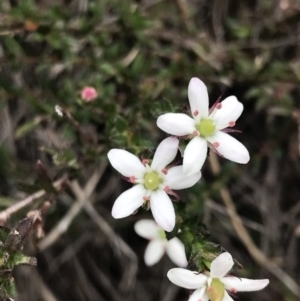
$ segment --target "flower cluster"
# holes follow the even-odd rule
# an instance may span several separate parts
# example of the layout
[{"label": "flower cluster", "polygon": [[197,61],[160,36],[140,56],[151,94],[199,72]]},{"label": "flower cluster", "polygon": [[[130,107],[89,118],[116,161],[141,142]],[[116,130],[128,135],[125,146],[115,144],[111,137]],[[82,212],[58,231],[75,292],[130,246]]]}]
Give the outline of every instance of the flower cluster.
[{"label": "flower cluster", "polygon": [[207,88],[199,78],[191,78],[188,89],[188,96],[193,118],[181,113],[168,113],[158,117],[157,125],[165,132],[178,137],[185,136],[192,137],[184,152],[183,165],[168,168],[169,164],[174,160],[178,150],[179,140],[174,137],[167,138],[160,143],[150,164],[149,160],[142,160],[123,149],[113,149],[108,152],[108,159],[113,167],[135,186],[119,196],[112,209],[112,217],[117,218],[122,218],[130,215],[143,205],[151,209],[154,218],[158,225],[168,232],[172,231],[175,225],[175,214],[173,206],[168,194],[174,194],[173,190],[187,189],[197,183],[201,176],[200,170],[207,156],[207,148],[211,147],[217,153],[226,158],[239,163],[247,163],[249,159],[249,154],[246,148],[238,141],[226,133],[228,127],[233,127],[243,110],[243,105],[233,96],[228,97],[224,101],[216,103],[210,111],[208,107],[208,97]]},{"label": "flower cluster", "polygon": [[[108,158],[112,166],[128,181],[133,184],[133,187],[122,193],[115,202],[112,209],[112,216],[117,219],[126,217],[134,213],[141,206],[151,210],[155,221],[147,220],[140,220],[135,225],[135,230],[137,234],[150,241],[146,249],[144,258],[146,265],[150,266],[158,262],[165,252],[177,266],[183,267],[187,266],[184,244],[176,237],[168,241],[164,231],[171,232],[175,226],[176,216],[170,195],[176,196],[175,190],[179,190],[191,187],[201,179],[201,169],[207,157],[208,148],[225,158],[241,164],[246,164],[250,158],[246,147],[227,133],[236,131],[232,129],[243,110],[243,106],[235,96],[228,97],[221,102],[217,101],[210,109],[207,89],[204,83],[198,78],[191,78],[188,88],[188,95],[192,117],[182,113],[167,113],[158,117],[157,125],[161,130],[173,136],[163,140],[158,146],[152,161],[145,159],[141,160],[136,156],[123,149],[113,149],[109,151]],[[210,272],[206,271],[201,273],[189,271],[181,268],[173,269],[168,272],[168,278],[175,284],[188,289],[196,289],[189,301],[203,300],[222,301],[228,301],[232,300],[226,290],[230,292],[258,290],[263,288],[268,284],[269,280],[250,280],[227,275],[234,263],[230,254],[226,252],[220,255],[210,263]],[[171,165],[177,155],[179,147],[179,138],[190,139],[183,153],[183,164],[178,166]]]}]

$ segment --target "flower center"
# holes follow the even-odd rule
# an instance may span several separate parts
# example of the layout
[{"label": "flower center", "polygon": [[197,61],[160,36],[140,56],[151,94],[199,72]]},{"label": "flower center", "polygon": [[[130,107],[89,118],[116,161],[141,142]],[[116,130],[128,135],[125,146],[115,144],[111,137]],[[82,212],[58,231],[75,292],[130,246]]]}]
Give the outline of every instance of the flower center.
[{"label": "flower center", "polygon": [[160,178],[156,172],[149,172],[151,173],[147,173],[144,178],[144,183],[145,187],[149,190],[155,190],[159,187],[161,180],[160,182]]},{"label": "flower center", "polygon": [[213,301],[222,301],[224,296],[224,289],[225,291],[224,284],[217,278],[213,278],[210,286],[207,290],[207,294],[210,300]]},{"label": "flower center", "polygon": [[216,129],[215,122],[213,120],[209,119],[202,119],[198,125],[196,127],[199,132],[201,137],[206,137],[210,136],[214,133]]}]

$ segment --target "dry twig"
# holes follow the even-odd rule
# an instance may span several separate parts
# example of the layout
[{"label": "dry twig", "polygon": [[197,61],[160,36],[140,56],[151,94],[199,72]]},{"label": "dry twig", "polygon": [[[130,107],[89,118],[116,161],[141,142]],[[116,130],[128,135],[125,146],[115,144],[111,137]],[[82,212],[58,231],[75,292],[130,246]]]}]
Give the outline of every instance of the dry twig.
[{"label": "dry twig", "polygon": [[[244,245],[247,249],[249,253],[255,261],[263,266],[277,278],[286,285],[287,288],[296,296],[300,296],[300,288],[298,284],[284,271],[276,264],[268,259],[262,252],[254,243],[251,237],[243,224],[242,220],[238,214],[230,193],[227,187],[223,186],[220,190],[221,197],[226,207],[233,226],[238,236]],[[215,175],[219,175],[221,170],[217,155],[211,152],[209,161],[211,166],[212,172]]]},{"label": "dry twig", "polygon": [[[87,202],[83,205],[85,210],[101,230],[109,239],[113,245],[114,248],[121,251],[121,253],[125,255],[129,260],[128,268],[124,272],[122,279],[120,283],[120,290],[126,290],[133,285],[134,285],[137,271],[138,268],[137,263],[137,258],[135,254],[131,249],[124,241],[121,237],[117,235],[113,229],[110,226],[95,209],[91,203]],[[71,183],[70,187],[78,199],[82,198],[84,194],[84,190],[81,189],[77,181]]]},{"label": "dry twig", "polygon": [[[17,212],[23,208],[29,205],[36,200],[37,200],[46,194],[46,190],[40,190],[20,201],[19,201],[0,213],[0,225],[1,225],[5,224],[8,219],[9,219],[11,215]],[[68,177],[64,176],[52,184],[59,191],[61,187],[65,182],[67,178]]]},{"label": "dry twig", "polygon": [[96,169],[88,181],[83,191],[83,193],[72,206],[64,217],[60,221],[52,231],[40,242],[38,246],[41,251],[45,250],[47,248],[53,244],[62,234],[66,232],[69,226],[73,220],[79,213],[84,205],[88,201],[95,189],[107,165],[105,162],[100,167]]}]

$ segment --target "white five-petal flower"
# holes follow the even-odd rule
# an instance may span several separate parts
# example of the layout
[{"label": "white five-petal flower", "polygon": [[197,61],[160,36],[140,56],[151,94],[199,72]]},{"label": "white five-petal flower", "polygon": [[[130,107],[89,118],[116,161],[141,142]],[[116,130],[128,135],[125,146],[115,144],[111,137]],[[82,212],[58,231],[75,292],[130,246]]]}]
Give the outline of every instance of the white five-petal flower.
[{"label": "white five-petal flower", "polygon": [[189,289],[196,289],[190,297],[189,301],[199,301],[197,300],[206,301],[210,300],[213,301],[234,301],[227,292],[226,289],[231,293],[235,293],[238,291],[255,291],[260,290],[267,286],[270,280],[266,279],[256,280],[234,277],[235,276],[225,276],[230,271],[234,264],[232,257],[228,252],[224,252],[211,262],[210,271],[204,274],[195,272],[180,268],[175,268],[170,270],[167,275],[170,281],[179,286]]},{"label": "white five-petal flower", "polygon": [[178,190],[190,187],[197,183],[201,176],[200,171],[189,176],[184,175],[182,166],[177,166],[166,169],[167,166],[175,159],[178,149],[179,142],[177,138],[169,137],[162,141],[157,148],[150,167],[147,163],[143,164],[139,158],[125,150],[119,149],[113,149],[109,151],[108,158],[112,166],[120,173],[136,185],[123,193],[117,198],[112,209],[112,216],[117,219],[125,217],[130,215],[141,206],[148,201],[154,218],[158,225],[168,232],[172,231],[175,225],[175,212],[172,202],[167,193],[173,190]]},{"label": "white five-petal flower", "polygon": [[188,95],[191,111],[193,118],[181,113],[169,113],[159,116],[157,120],[157,126],[164,131],[172,135],[179,136],[193,135],[194,137],[188,144],[184,152],[183,167],[184,173],[188,175],[198,172],[201,168],[207,156],[207,147],[210,146],[220,155],[232,161],[243,164],[247,163],[250,159],[248,151],[244,145],[231,136],[224,132],[225,128],[234,126],[236,121],[240,116],[243,110],[243,104],[239,102],[235,96],[228,97],[220,103],[216,104],[209,112],[209,102],[207,89],[204,83],[199,78],[191,78],[188,88]]},{"label": "white five-petal flower", "polygon": [[144,260],[147,266],[151,266],[157,263],[162,257],[166,252],[169,257],[177,266],[182,267],[186,267],[188,262],[187,262],[184,245],[176,236],[170,240],[166,239],[165,231],[160,227],[152,220],[144,219],[135,223],[134,228],[136,233],[140,236],[146,239],[150,240],[146,248],[144,256]]}]

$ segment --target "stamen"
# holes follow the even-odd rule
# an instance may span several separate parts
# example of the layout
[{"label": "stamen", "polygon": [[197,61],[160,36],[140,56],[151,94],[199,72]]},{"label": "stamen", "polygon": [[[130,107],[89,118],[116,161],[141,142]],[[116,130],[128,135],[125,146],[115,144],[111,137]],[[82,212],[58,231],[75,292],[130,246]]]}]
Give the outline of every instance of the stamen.
[{"label": "stamen", "polygon": [[218,142],[214,142],[213,144],[214,148],[218,148],[220,145],[220,143]]},{"label": "stamen", "polygon": [[145,167],[148,163],[149,165],[149,160],[147,159],[143,159],[142,162],[142,163]]},{"label": "stamen", "polygon": [[161,170],[162,173],[166,175],[167,175],[168,171],[169,170],[165,168]]},{"label": "stamen", "polygon": [[198,110],[195,110],[193,114],[195,117],[198,116],[199,112]]},{"label": "stamen", "polygon": [[131,184],[132,183],[135,184],[136,182],[136,177],[134,176],[130,176],[129,180]]},{"label": "stamen", "polygon": [[199,136],[198,131],[193,131],[193,135],[196,136],[198,136],[198,134]]},{"label": "stamen", "polygon": [[236,293],[237,291],[237,289],[233,288],[231,288],[228,290],[232,293]]},{"label": "stamen", "polygon": [[209,116],[215,109],[217,104],[220,103],[221,99],[223,95],[223,93],[215,102],[211,108],[209,110]]},{"label": "stamen", "polygon": [[150,197],[148,196],[144,196],[143,199],[145,201],[150,201]]},{"label": "stamen", "polygon": [[231,127],[235,126],[235,121],[230,121],[229,123],[229,127]]},{"label": "stamen", "polygon": [[169,191],[167,191],[168,194],[174,196],[176,199],[177,202],[179,200],[179,198],[178,194],[173,191],[169,189]]},{"label": "stamen", "polygon": [[166,192],[170,191],[170,187],[167,185],[163,190]]},{"label": "stamen", "polygon": [[222,107],[222,103],[217,103],[216,105],[216,109],[221,109]]},{"label": "stamen", "polygon": [[211,286],[207,288],[207,292],[208,292],[212,291],[212,287]]}]

